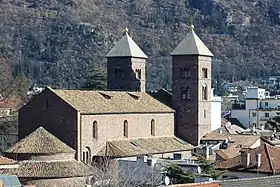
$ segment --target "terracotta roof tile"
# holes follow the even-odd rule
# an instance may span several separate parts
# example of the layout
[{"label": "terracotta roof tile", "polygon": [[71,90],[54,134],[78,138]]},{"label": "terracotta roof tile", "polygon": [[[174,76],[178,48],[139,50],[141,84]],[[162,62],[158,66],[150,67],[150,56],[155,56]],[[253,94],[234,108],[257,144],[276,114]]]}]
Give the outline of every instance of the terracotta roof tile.
[{"label": "terracotta roof tile", "polygon": [[8,99],[1,100],[0,103],[0,108],[16,108],[21,104],[22,100],[18,98],[6,98]]},{"label": "terracotta roof tile", "polygon": [[6,157],[0,156],[0,165],[14,164],[17,163],[15,160],[10,159]]},{"label": "terracotta roof tile", "polygon": [[258,187],[256,186],[263,187],[279,187],[280,185],[280,176],[278,175],[276,175],[274,176],[261,177],[251,178],[238,179],[219,181],[221,187]]},{"label": "terracotta roof tile", "polygon": [[[257,172],[257,170],[260,172],[264,173],[279,174],[280,172],[280,149],[276,147],[272,146],[268,144],[264,144],[254,149],[242,149],[242,151],[248,151],[250,154],[250,165],[246,168],[241,165],[241,155],[239,155],[227,160],[216,164],[216,168],[219,169],[224,169],[238,171],[244,171]],[[257,169],[257,154],[261,154],[261,165],[259,169]]]},{"label": "terracotta roof tile", "polygon": [[200,183],[184,184],[173,185],[170,187],[221,187],[219,183],[215,182],[209,182],[205,183]]},{"label": "terracotta roof tile", "polygon": [[190,184],[171,185],[171,187],[254,187],[258,186],[263,187],[279,187],[280,185],[280,175],[277,175],[273,176],[260,177],[250,178],[236,179],[228,180],[224,180],[212,182]]}]

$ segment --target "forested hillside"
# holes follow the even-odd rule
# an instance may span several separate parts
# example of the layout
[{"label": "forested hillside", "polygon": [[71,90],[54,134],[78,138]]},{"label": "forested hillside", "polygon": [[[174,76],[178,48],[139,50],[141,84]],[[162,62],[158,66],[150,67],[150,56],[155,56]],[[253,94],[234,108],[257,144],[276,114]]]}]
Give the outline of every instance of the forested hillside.
[{"label": "forested hillside", "polygon": [[248,79],[264,77],[270,74],[276,74],[280,69],[280,1],[273,0],[151,0],[0,0],[0,61],[10,65],[12,69],[13,76],[24,75],[31,81],[43,85],[49,85],[64,88],[81,88],[94,71],[89,71],[98,68],[105,68],[105,55],[114,44],[121,36],[123,28],[128,27],[133,38],[149,57],[148,74],[148,83],[149,89],[157,89],[170,83],[171,73],[171,62],[170,53],[188,32],[190,16],[193,16],[196,32],[210,48],[215,55],[213,66],[215,80],[231,80]]}]

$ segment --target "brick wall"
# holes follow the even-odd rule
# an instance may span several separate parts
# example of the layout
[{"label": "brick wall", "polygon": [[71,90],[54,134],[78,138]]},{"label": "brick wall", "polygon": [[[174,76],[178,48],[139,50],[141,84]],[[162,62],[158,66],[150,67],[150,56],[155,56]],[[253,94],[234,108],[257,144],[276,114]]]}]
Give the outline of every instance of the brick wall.
[{"label": "brick wall", "polygon": [[[146,61],[147,60],[138,58],[122,57],[116,57],[112,58],[108,58],[107,61],[107,69],[108,81],[107,79],[108,90],[115,90],[134,91],[138,91],[145,92],[146,90]],[[117,77],[115,72],[116,68],[123,72],[123,78]],[[141,79],[136,78],[136,69],[140,69],[141,71]]]},{"label": "brick wall", "polygon": [[[194,56],[173,56],[172,75],[172,99],[173,107],[176,111],[175,124],[175,134],[181,138],[197,146],[200,138],[207,132],[211,132],[211,57],[203,57],[192,55]],[[190,87],[191,99],[189,100],[182,100],[181,95],[181,87]],[[189,77],[181,78],[181,69],[183,68],[189,69],[191,74]],[[207,101],[202,100],[202,86],[206,84],[207,86]],[[203,78],[203,72],[202,68],[207,68],[207,78]],[[204,113],[206,113],[206,118],[204,114]]]}]

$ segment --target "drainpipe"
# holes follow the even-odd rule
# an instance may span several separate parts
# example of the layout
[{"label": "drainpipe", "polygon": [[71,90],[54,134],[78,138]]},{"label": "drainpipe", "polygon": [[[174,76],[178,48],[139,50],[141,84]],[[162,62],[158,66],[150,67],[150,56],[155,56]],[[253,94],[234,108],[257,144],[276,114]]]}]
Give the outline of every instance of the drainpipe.
[{"label": "drainpipe", "polygon": [[[257,129],[259,126],[259,99],[257,99]],[[261,102],[261,99],[260,100]]]},{"label": "drainpipe", "polygon": [[81,116],[80,112],[77,112],[77,141],[76,139],[77,143],[77,160],[80,161],[82,157],[81,153],[82,155],[82,127],[81,123],[82,119],[82,114]]}]

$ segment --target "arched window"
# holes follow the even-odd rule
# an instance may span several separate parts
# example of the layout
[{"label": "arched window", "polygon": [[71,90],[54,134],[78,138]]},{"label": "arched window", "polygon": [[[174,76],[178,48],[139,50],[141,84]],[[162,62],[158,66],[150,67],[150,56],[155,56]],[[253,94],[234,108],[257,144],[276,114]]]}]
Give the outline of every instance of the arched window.
[{"label": "arched window", "polygon": [[207,68],[202,68],[202,78],[208,78],[208,72]]},{"label": "arched window", "polygon": [[182,78],[190,78],[191,77],[191,73],[189,68],[180,68],[181,79]]},{"label": "arched window", "polygon": [[181,98],[182,100],[186,100],[187,98],[186,89],[187,88],[183,87],[181,89]]},{"label": "arched window", "polygon": [[128,138],[128,122],[129,121],[125,120],[123,125],[123,129],[124,137]]},{"label": "arched window", "polygon": [[93,124],[92,131],[92,135],[94,139],[97,139],[98,137],[98,125],[97,121],[94,121]]},{"label": "arched window", "polygon": [[190,100],[191,98],[191,91],[189,87],[187,87],[186,92],[187,96],[187,100]]},{"label": "arched window", "polygon": [[208,98],[207,99],[208,94],[207,85],[206,84],[202,86],[202,100],[207,100]]},{"label": "arched window", "polygon": [[89,158],[89,153],[90,152],[86,151],[86,155],[85,162],[86,163],[88,164]]},{"label": "arched window", "polygon": [[87,164],[91,164],[91,151],[89,147],[86,147],[83,152],[83,156],[82,161]]},{"label": "arched window", "polygon": [[86,160],[85,151],[83,151],[82,156],[82,161],[85,162]]},{"label": "arched window", "polygon": [[137,79],[141,79],[141,69],[136,69],[136,77]]},{"label": "arched window", "polygon": [[184,100],[190,100],[191,98],[191,91],[189,87],[185,88],[186,87],[182,87],[181,90],[181,99]]},{"label": "arched window", "polygon": [[155,136],[155,121],[153,118],[151,121],[151,135],[154,136]]}]

